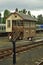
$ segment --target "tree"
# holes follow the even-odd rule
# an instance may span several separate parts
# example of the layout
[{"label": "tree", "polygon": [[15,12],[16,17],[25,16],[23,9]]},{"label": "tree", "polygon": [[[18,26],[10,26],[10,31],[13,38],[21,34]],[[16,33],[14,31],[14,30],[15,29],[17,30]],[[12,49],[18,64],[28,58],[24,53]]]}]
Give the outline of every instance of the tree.
[{"label": "tree", "polygon": [[38,15],[37,18],[38,22],[36,23],[40,24],[43,24],[43,19],[42,14]]},{"label": "tree", "polygon": [[22,9],[21,11],[20,9],[19,13],[23,13]]},{"label": "tree", "polygon": [[26,9],[23,9],[23,13],[26,14],[27,10],[26,12]]},{"label": "tree", "polygon": [[37,18],[33,15],[32,16],[33,18]]},{"label": "tree", "polygon": [[4,17],[7,17],[10,13],[10,11],[6,9],[4,12]]},{"label": "tree", "polygon": [[6,20],[3,16],[2,21],[2,23],[5,24],[6,22]]},{"label": "tree", "polygon": [[17,9],[16,7],[15,12],[18,12],[18,8]]},{"label": "tree", "polygon": [[32,16],[31,15],[31,12],[29,11],[28,10],[28,15]]},{"label": "tree", "polygon": [[1,22],[1,12],[0,14],[0,24]]},{"label": "tree", "polygon": [[6,22],[6,17],[8,17],[10,13],[10,11],[6,9],[4,12],[3,24],[4,23]]}]

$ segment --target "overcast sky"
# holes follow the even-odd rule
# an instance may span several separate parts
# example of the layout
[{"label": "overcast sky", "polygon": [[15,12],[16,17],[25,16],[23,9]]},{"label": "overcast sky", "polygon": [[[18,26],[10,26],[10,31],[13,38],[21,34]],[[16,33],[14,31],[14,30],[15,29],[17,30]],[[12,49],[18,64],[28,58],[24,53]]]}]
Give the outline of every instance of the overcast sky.
[{"label": "overcast sky", "polygon": [[0,12],[4,11],[5,9],[14,10],[15,10],[15,8],[21,9],[25,9],[24,8],[28,10],[31,10],[31,12],[34,16],[34,13],[36,15],[37,14],[38,16],[39,12],[41,14],[42,13],[43,15],[43,0],[0,0]]}]

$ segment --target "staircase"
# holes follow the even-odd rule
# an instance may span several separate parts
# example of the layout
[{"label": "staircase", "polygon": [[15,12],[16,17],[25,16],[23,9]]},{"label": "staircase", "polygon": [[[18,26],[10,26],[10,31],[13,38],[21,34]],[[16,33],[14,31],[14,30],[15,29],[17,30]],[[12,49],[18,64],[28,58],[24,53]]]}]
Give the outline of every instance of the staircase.
[{"label": "staircase", "polygon": [[15,30],[17,31],[13,32],[13,40],[15,41],[19,38],[20,34],[20,30]]}]

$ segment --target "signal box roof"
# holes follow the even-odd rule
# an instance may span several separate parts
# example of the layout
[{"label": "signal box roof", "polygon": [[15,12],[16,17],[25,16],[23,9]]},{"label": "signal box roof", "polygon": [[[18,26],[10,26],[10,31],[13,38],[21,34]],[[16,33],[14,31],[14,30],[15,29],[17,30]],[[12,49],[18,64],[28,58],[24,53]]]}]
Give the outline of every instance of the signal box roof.
[{"label": "signal box roof", "polygon": [[29,15],[23,14],[25,13],[13,12],[15,13],[11,13],[7,18],[6,16],[6,19],[13,14],[17,14],[25,20],[37,21],[37,19],[28,14]]}]

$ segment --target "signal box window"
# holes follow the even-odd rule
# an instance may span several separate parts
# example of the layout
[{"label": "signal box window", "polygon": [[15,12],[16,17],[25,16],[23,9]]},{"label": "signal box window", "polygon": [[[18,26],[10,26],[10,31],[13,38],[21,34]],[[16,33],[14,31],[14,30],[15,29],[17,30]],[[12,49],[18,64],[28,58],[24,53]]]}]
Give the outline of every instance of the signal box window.
[{"label": "signal box window", "polygon": [[7,25],[8,29],[10,26],[10,20],[8,20]]},{"label": "signal box window", "polygon": [[16,20],[12,20],[12,25],[15,26],[16,26]]}]

